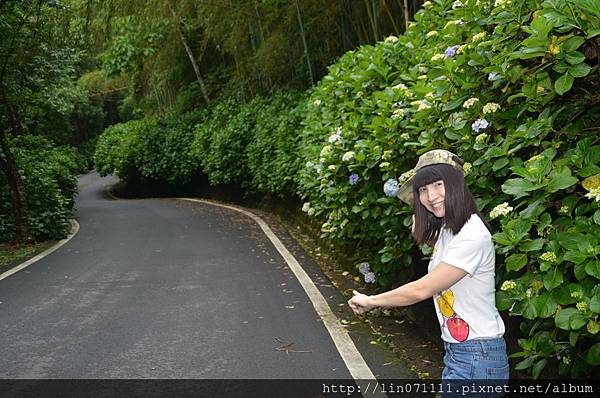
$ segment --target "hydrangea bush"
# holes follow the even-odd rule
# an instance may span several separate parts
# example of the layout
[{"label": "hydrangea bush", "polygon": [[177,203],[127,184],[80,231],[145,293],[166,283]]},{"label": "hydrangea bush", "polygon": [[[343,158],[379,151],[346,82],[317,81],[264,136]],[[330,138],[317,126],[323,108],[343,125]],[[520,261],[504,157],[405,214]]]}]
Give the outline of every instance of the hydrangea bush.
[{"label": "hydrangea bush", "polygon": [[306,211],[321,220],[323,236],[353,250],[359,263],[369,262],[369,272],[362,266],[360,273],[384,287],[401,282],[402,271],[411,263],[410,208],[394,197],[397,187],[405,179],[421,153],[436,148],[449,148],[466,161],[467,181],[477,200],[478,207],[493,224],[498,257],[498,307],[521,320],[521,351],[512,355],[521,358],[514,368],[527,369],[537,378],[542,371],[579,376],[600,364],[599,314],[600,310],[600,192],[599,97],[600,3],[590,0],[484,0],[450,1],[426,1],[405,36],[389,38],[374,46],[365,46],[342,57],[314,89],[304,123],[305,165],[298,177]]}]

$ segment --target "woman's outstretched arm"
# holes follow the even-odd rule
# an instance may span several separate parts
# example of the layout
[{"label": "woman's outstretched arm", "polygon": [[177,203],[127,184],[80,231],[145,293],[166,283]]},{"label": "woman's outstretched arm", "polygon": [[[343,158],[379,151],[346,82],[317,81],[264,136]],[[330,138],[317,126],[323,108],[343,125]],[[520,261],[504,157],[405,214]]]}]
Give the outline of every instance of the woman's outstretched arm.
[{"label": "woman's outstretched arm", "polygon": [[415,281],[410,282],[395,289],[376,295],[370,296],[354,291],[354,296],[347,302],[354,312],[358,314],[366,312],[375,307],[390,307],[407,306],[424,300],[431,297],[436,293],[440,292],[449,288],[467,275],[467,272],[459,268],[443,262],[441,262],[430,273]]}]

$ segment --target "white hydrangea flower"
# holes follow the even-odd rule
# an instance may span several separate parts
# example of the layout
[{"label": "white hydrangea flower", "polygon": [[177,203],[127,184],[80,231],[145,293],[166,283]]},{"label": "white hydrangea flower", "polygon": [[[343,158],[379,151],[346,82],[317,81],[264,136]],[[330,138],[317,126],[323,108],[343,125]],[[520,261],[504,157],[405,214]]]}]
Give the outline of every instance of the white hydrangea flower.
[{"label": "white hydrangea flower", "polygon": [[311,209],[308,209],[307,213],[309,216],[313,216],[315,213],[315,209],[313,208],[309,208]]},{"label": "white hydrangea flower", "polygon": [[485,114],[494,113],[500,109],[500,105],[496,103],[491,102],[484,105],[483,109],[483,113]]},{"label": "white hydrangea flower", "polygon": [[355,152],[353,151],[349,151],[345,153],[344,154],[342,157],[342,161],[347,162],[351,160],[355,157]]},{"label": "white hydrangea flower", "polygon": [[330,145],[327,145],[323,147],[320,153],[320,158],[324,159],[325,157],[326,159],[331,152],[331,148],[332,149]]},{"label": "white hydrangea flower", "polygon": [[320,99],[315,99],[317,100],[313,101],[313,104],[316,106],[320,106],[322,102]]},{"label": "white hydrangea flower", "polygon": [[502,291],[506,291],[514,289],[517,287],[517,283],[512,280],[506,280],[508,281],[504,281],[500,289]]},{"label": "white hydrangea flower", "polygon": [[409,88],[405,85],[406,84],[400,83],[394,86],[392,86],[393,89],[404,90],[408,89]]},{"label": "white hydrangea flower", "polygon": [[548,251],[539,256],[541,260],[546,261],[553,264],[557,262],[557,257],[555,253],[553,252]]},{"label": "white hydrangea flower", "polygon": [[428,38],[434,37],[438,35],[438,32],[434,30],[430,31],[426,34],[427,39]]},{"label": "white hydrangea flower", "polygon": [[431,92],[429,92],[425,94],[424,98],[430,100],[434,99],[435,97],[435,95]]},{"label": "white hydrangea flower", "polygon": [[591,188],[587,194],[585,196],[590,199],[594,199],[596,201],[600,201],[600,187],[596,188]]},{"label": "white hydrangea flower", "polygon": [[446,59],[445,54],[437,53],[439,54],[436,54],[431,57],[431,61],[434,62],[440,61]]},{"label": "white hydrangea flower", "polygon": [[472,170],[472,164],[467,162],[463,164],[463,169],[466,175],[467,174]]},{"label": "white hydrangea flower", "polygon": [[391,116],[392,119],[401,119],[405,116],[405,112],[403,109],[399,108],[394,110]]},{"label": "white hydrangea flower", "polygon": [[409,133],[405,133],[407,132],[403,133],[400,136],[400,138],[404,139],[402,140],[406,140],[410,139],[410,137]]},{"label": "white hydrangea flower", "polygon": [[310,208],[310,202],[305,202],[302,207],[302,211],[304,212],[308,212]]},{"label": "white hydrangea flower", "polygon": [[511,212],[514,209],[506,202],[503,203],[498,205],[490,212],[490,216],[492,219],[497,217],[499,216],[503,216]]},{"label": "white hydrangea flower", "polygon": [[469,109],[470,108],[478,102],[479,102],[479,99],[474,97],[467,99],[463,104],[463,108]]},{"label": "white hydrangea flower", "polygon": [[512,0],[495,0],[494,7],[507,8],[512,4]]},{"label": "white hydrangea flower", "polygon": [[328,168],[331,171],[336,171],[337,167],[336,165],[329,165]]},{"label": "white hydrangea flower", "polygon": [[415,105],[419,104],[418,105],[417,113],[418,112],[425,110],[431,109],[431,105],[425,100],[421,100],[419,101],[415,101]]},{"label": "white hydrangea flower", "polygon": [[459,0],[458,0],[454,2],[452,6],[452,9],[456,9],[464,7],[464,4]]},{"label": "white hydrangea flower", "polygon": [[477,42],[484,40],[486,38],[487,34],[486,32],[482,32],[475,34],[472,38],[472,42],[476,43]]},{"label": "white hydrangea flower", "polygon": [[487,139],[488,135],[485,133],[481,133],[475,138],[475,142],[478,143],[482,143]]},{"label": "white hydrangea flower", "polygon": [[390,35],[384,39],[384,42],[388,43],[392,43],[392,44],[397,42],[398,41],[398,37],[394,36],[395,35]]}]

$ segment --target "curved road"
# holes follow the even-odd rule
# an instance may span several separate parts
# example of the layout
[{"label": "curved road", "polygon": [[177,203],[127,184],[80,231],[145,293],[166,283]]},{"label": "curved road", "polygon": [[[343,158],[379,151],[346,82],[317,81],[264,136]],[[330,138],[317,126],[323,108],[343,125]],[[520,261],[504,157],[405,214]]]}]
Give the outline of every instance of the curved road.
[{"label": "curved road", "polygon": [[[54,379],[58,378],[81,379],[352,379],[347,368],[306,294],[286,264],[256,223],[247,217],[232,210],[174,199],[112,200],[105,196],[106,186],[115,181],[92,173],[80,178],[80,191],[76,203],[76,216],[81,226],[79,233],[68,243],[44,259],[0,282],[0,379]],[[320,274],[321,285],[327,283]]]}]

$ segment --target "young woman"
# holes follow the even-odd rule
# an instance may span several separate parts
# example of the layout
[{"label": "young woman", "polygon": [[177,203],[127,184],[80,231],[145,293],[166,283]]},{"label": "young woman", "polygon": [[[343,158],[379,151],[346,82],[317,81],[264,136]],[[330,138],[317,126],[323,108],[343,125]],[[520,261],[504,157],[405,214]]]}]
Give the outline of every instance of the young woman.
[{"label": "young woman", "polygon": [[354,291],[354,295],[347,303],[357,315],[376,307],[388,307],[407,306],[433,297],[445,350],[442,380],[488,380],[507,381],[509,371],[504,336],[505,327],[495,305],[495,253],[488,225],[477,211],[474,199],[466,186],[461,160],[453,153],[443,150],[432,150],[421,156],[410,178],[401,187],[397,197],[414,207],[412,234],[417,244],[427,244],[434,247],[428,268],[428,274],[421,278],[384,293],[370,296]]}]

